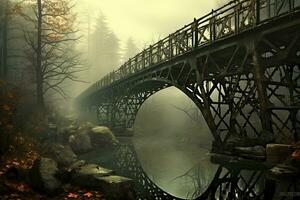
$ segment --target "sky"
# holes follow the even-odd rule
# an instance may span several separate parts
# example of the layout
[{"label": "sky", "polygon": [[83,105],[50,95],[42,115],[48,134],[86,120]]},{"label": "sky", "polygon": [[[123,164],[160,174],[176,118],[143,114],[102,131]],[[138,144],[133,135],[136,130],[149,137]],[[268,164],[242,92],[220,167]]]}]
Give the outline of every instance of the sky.
[{"label": "sky", "polygon": [[101,11],[106,17],[110,27],[120,39],[123,44],[130,36],[134,39],[138,47],[141,49],[155,42],[160,38],[162,38],[175,31],[183,26],[192,22],[194,18],[198,18],[206,14],[217,7],[219,3],[214,0],[146,0],[76,0],[80,18],[84,25],[86,25],[85,18],[89,15],[92,21],[96,20]]},{"label": "sky", "polygon": [[[88,17],[90,18],[91,24],[91,32],[100,13],[105,15],[107,23],[110,28],[117,36],[120,40],[121,53],[125,48],[126,42],[130,36],[134,41],[139,50],[142,50],[155,43],[161,39],[181,28],[185,25],[191,23],[195,18],[199,18],[224,4],[227,0],[73,0],[76,5],[75,8],[78,14],[79,30],[81,30],[79,34],[83,36],[77,48],[84,51],[88,49],[87,48]],[[77,84],[74,90],[74,94],[76,94],[88,87],[91,84]]]}]

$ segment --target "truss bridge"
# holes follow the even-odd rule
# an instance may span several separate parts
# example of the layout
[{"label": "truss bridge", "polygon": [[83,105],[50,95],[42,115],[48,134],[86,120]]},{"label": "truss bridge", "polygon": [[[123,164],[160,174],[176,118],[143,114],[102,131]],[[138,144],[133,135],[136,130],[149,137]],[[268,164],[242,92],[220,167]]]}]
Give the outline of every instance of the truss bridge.
[{"label": "truss bridge", "polygon": [[[233,141],[237,141],[263,145],[269,142],[288,143],[299,141],[300,121],[300,0],[235,0],[193,21],[142,51],[115,70],[105,76],[81,93],[75,101],[82,112],[97,117],[99,124],[108,126],[112,128],[131,128],[134,123],[138,110],[146,99],[160,90],[173,86],[179,89],[191,99],[201,111],[214,138],[212,152],[221,153],[228,150]],[[215,199],[217,191],[224,192],[221,199],[235,199],[241,199],[239,195],[246,195],[248,199],[256,194],[253,190],[254,186],[244,183],[251,190],[228,191],[219,187],[237,188],[237,172],[219,173],[216,179],[200,199]],[[163,192],[149,180],[139,167],[131,166],[139,172],[135,175],[138,180],[143,180],[153,193],[156,199],[178,199]]]},{"label": "truss bridge", "polygon": [[82,111],[94,113],[101,124],[113,127],[122,127],[127,128],[133,126],[137,112],[145,100],[155,93],[167,87],[174,86],[187,95],[200,109],[214,137],[214,146],[218,149],[225,145],[230,137],[251,138],[260,138],[267,134],[271,134],[278,140],[299,140],[300,66],[300,0],[238,0],[230,3],[194,21],[147,48],[125,63],[118,69],[108,74],[88,88],[76,100]]}]

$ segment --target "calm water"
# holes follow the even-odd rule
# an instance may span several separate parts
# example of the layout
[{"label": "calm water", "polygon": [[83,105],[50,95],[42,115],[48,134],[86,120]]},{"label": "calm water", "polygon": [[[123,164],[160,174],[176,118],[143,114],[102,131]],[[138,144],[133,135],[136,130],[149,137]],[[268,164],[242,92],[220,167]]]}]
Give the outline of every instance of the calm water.
[{"label": "calm water", "polygon": [[152,181],[153,181],[163,190],[175,196],[183,198],[192,198],[196,190],[204,191],[211,182],[215,174],[217,167],[217,165],[211,163],[208,153],[208,149],[205,149],[193,144],[187,145],[180,143],[176,143],[170,138],[161,138],[145,136],[138,137],[134,137],[133,140],[137,154],[144,169]]}]

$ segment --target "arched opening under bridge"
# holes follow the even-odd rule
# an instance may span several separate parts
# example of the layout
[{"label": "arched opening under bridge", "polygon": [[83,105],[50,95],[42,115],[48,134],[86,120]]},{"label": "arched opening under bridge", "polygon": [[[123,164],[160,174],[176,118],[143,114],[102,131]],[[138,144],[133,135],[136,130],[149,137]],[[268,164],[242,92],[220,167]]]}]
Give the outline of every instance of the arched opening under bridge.
[{"label": "arched opening under bridge", "polygon": [[133,142],[138,156],[143,168],[151,180],[159,186],[163,190],[175,196],[182,198],[192,198],[198,196],[207,189],[213,178],[217,169],[216,165],[210,163],[209,152],[213,138],[200,110],[196,106],[191,99],[178,89],[174,87],[169,87],[159,91],[148,98],[142,105],[137,114],[134,125],[135,134],[133,138]]}]

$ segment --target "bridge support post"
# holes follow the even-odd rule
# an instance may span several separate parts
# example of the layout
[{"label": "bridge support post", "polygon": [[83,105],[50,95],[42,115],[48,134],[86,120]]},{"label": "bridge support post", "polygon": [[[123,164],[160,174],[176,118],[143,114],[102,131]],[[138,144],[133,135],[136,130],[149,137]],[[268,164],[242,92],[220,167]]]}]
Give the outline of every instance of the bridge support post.
[{"label": "bridge support post", "polygon": [[259,55],[257,50],[254,45],[255,45],[254,41],[253,43],[254,43],[252,47],[251,48],[253,55],[252,60],[253,58],[253,68],[254,78],[256,85],[258,95],[259,109],[259,113],[258,111],[261,120],[262,128],[264,133],[262,134],[269,133],[273,133],[272,128],[272,123],[270,110],[268,109],[269,105],[269,100],[267,94],[264,72],[266,70],[261,67]]},{"label": "bridge support post", "polygon": [[191,59],[189,59],[189,65],[191,66],[192,70],[194,70],[196,74],[196,78],[197,84],[199,88],[203,103],[198,104],[199,108],[201,111],[205,120],[206,120],[208,126],[214,137],[213,147],[214,146],[220,148],[222,148],[222,142],[220,137],[219,136],[216,126],[215,121],[211,112],[210,107],[209,97],[207,95],[204,86],[204,72],[200,72],[197,66],[197,59],[195,58]]},{"label": "bridge support post", "polygon": [[111,127],[113,122],[113,107],[112,103],[105,102],[100,104],[97,107],[97,119],[99,124],[102,125],[106,126]]}]

